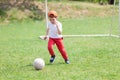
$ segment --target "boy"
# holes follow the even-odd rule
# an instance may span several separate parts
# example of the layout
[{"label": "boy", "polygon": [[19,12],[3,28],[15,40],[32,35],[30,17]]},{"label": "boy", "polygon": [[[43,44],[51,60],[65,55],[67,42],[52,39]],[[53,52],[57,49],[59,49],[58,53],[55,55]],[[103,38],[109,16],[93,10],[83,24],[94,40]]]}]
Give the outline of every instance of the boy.
[{"label": "boy", "polygon": [[49,36],[48,46],[48,50],[51,56],[50,61],[50,63],[53,63],[55,58],[55,54],[53,50],[53,46],[55,43],[57,47],[65,61],[66,64],[69,64],[70,63],[68,59],[68,56],[65,49],[63,44],[62,29],[62,24],[58,21],[57,20],[57,13],[54,11],[50,11],[48,14],[48,15],[50,22],[49,21],[48,26],[46,32],[46,37],[45,35],[44,39],[47,39],[47,36]]}]

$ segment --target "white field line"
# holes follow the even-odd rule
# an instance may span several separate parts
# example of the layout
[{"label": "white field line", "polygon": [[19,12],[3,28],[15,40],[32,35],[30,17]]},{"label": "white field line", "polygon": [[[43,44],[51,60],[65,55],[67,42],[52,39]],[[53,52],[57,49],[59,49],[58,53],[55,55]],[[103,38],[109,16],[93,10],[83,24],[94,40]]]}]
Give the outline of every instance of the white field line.
[{"label": "white field line", "polygon": [[120,36],[116,35],[110,35],[113,37],[120,38]]},{"label": "white field line", "polygon": [[[80,37],[113,37],[120,38],[118,35],[108,34],[86,34],[84,35],[63,35],[64,38],[68,38],[77,37],[75,38]],[[43,36],[39,36],[40,39],[43,39],[45,37]]]},{"label": "white field line", "polygon": [[84,35],[63,35],[63,37],[97,37],[102,36],[100,37],[105,36],[111,36],[108,34],[86,34]]}]

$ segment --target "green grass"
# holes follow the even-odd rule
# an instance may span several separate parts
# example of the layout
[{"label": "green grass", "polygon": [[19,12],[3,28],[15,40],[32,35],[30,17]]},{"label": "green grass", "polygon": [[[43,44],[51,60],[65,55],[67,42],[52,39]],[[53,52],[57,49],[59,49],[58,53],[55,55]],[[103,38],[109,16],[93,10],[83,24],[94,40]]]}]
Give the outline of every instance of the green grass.
[{"label": "green grass", "polygon": [[[49,60],[50,56],[47,50],[47,41],[43,41],[38,38],[40,35],[44,35],[45,33],[45,25],[44,21],[38,22],[40,21],[33,21],[35,22],[29,21],[31,22],[25,22],[21,23],[15,22],[17,23],[11,23],[8,25],[2,25],[0,28],[0,79],[3,80],[119,80],[120,78],[120,40],[119,38],[107,37],[91,37],[87,38],[83,37],[77,38],[64,38],[64,44],[70,59],[71,64],[68,65],[64,63],[64,61],[61,56],[56,47],[55,46],[55,50],[57,57],[55,61],[52,65],[50,63],[49,65]],[[109,19],[111,19],[107,17],[105,18],[101,18],[71,19],[60,19],[60,20],[63,24],[63,34],[79,34],[106,33],[108,32]],[[40,57],[45,60],[46,64],[45,68],[43,70],[37,71],[33,68],[32,64],[35,58],[38,58],[36,57]],[[113,28],[114,32],[112,33],[118,33],[116,29],[114,30]],[[115,25],[119,24],[116,21]],[[101,22],[105,22],[102,25]]]},{"label": "green grass", "polygon": [[112,17],[96,17],[82,18],[76,19],[72,18],[74,19],[69,19],[67,20],[63,19],[61,20],[63,24],[64,30],[64,34],[109,34],[111,29],[112,29],[112,33],[111,31],[112,34],[117,34],[117,35],[119,34],[118,27],[118,16],[114,16],[112,21],[111,18]]}]

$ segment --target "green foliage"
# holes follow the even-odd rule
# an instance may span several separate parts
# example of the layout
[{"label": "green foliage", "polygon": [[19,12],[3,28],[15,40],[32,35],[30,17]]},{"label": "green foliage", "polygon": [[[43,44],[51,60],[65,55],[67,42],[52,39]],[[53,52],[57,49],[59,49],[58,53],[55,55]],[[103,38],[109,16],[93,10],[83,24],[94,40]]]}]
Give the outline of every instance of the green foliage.
[{"label": "green foliage", "polygon": [[6,15],[7,16],[6,12],[0,9],[0,23],[5,20]]},{"label": "green foliage", "polygon": [[39,2],[32,2],[35,0],[29,0],[31,1],[27,0],[18,0],[20,1],[17,0],[15,1],[1,1],[0,6],[0,13],[1,11],[0,15],[0,17],[1,15],[4,20],[11,20],[9,21],[14,20],[16,20],[21,21],[26,19],[41,20],[44,18],[44,13],[42,8],[41,8],[43,4]]},{"label": "green foliage", "polygon": [[104,4],[111,4],[110,2],[112,1],[113,3],[111,3],[114,4],[114,1],[115,1],[116,4],[118,4],[119,0],[70,0],[68,1],[81,1],[94,3],[99,3],[103,5]]},{"label": "green foliage", "polygon": [[4,11],[0,9],[0,16],[2,16],[6,15],[5,11]]},{"label": "green foliage", "polygon": [[[114,10],[115,11],[114,14],[111,14],[111,9],[113,6],[110,6],[110,5],[103,5],[102,7],[101,5],[98,4],[94,4],[95,3],[81,2],[80,1],[78,2],[78,1],[59,0],[59,3],[58,0],[56,1],[55,0],[50,0],[48,1],[48,7],[49,7],[49,10],[56,10],[59,13],[59,17],[61,17],[61,18],[81,18],[81,17],[88,17],[88,16],[91,17],[92,16],[93,17],[93,16],[100,16],[103,17],[103,16],[118,15],[118,7],[117,6],[114,7],[115,10]],[[32,2],[33,0],[25,0],[26,2],[19,2],[19,1],[21,1],[21,0],[15,0],[18,1],[18,2],[15,2],[13,1],[14,3],[10,3],[11,0],[8,0],[8,1],[7,0],[4,1],[4,0],[2,0],[3,1],[3,3],[0,3],[0,23],[2,23],[7,21],[7,22],[11,22],[11,21],[22,21],[23,20],[24,21],[24,20],[27,20],[27,19],[30,20],[31,19],[31,20],[43,20],[45,18],[45,5],[44,5],[44,0],[34,0],[34,2]],[[22,1],[24,1],[24,0],[22,0]],[[19,15],[20,14],[20,15]]]},{"label": "green foliage", "polygon": [[21,20],[29,18],[26,16],[28,15],[24,13],[16,8],[13,8],[11,9],[7,12],[8,16],[8,20],[12,21],[15,20],[21,21]]}]

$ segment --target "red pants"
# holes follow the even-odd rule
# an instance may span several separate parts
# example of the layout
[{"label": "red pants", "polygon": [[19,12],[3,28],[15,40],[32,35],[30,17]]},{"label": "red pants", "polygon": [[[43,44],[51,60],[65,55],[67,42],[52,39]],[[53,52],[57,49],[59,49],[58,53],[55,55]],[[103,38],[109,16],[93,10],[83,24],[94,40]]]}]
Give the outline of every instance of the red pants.
[{"label": "red pants", "polygon": [[54,56],[55,55],[53,50],[53,46],[55,43],[57,47],[61,54],[64,59],[64,60],[68,60],[68,56],[64,47],[63,43],[63,39],[61,38],[49,38],[48,45],[48,50],[51,56]]}]

